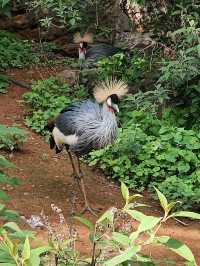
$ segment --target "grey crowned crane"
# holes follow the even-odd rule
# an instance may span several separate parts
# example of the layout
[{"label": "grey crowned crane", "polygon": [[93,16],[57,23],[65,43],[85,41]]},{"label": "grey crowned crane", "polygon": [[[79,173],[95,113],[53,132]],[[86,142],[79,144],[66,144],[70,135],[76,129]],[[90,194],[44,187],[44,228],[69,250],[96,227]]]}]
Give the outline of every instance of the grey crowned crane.
[{"label": "grey crowned crane", "polygon": [[79,59],[88,61],[89,62],[96,62],[103,57],[107,57],[123,51],[121,48],[116,47],[106,44],[102,43],[90,48],[87,51],[88,44],[91,44],[93,41],[93,37],[91,33],[85,33],[82,37],[79,32],[74,35],[74,43],[80,44],[79,45]]},{"label": "grey crowned crane", "polygon": [[[83,212],[88,211],[95,215],[94,211],[89,205],[86,194],[83,178],[83,173],[80,164],[79,157],[89,153],[90,151],[102,148],[109,144],[113,143],[117,137],[118,126],[115,114],[120,111],[117,104],[120,98],[127,93],[128,89],[127,85],[122,81],[111,80],[109,81],[103,82],[95,87],[93,94],[96,101],[94,102],[90,100],[75,103],[63,110],[53,122],[53,124],[49,125],[49,129],[51,129],[52,133],[50,140],[50,145],[51,149],[55,148],[57,153],[66,148],[72,165],[74,179],[78,181],[84,197],[85,205]],[[71,154],[74,154],[77,160],[77,166],[73,158]]]}]

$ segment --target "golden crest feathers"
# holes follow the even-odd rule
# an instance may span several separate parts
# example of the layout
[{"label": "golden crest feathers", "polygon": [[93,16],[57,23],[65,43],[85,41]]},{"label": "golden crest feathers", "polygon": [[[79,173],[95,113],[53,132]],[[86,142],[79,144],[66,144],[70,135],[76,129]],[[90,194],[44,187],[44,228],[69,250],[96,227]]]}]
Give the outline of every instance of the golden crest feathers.
[{"label": "golden crest feathers", "polygon": [[98,103],[102,103],[105,102],[110,95],[115,94],[120,98],[124,96],[128,91],[128,85],[124,82],[121,80],[112,79],[104,82],[99,83],[94,89],[93,96],[94,94],[94,97]]},{"label": "golden crest feathers", "polygon": [[89,43],[93,43],[93,37],[92,33],[90,33],[86,32],[82,37],[80,33],[81,32],[78,32],[74,34],[74,39],[73,37],[74,43],[77,43],[84,42]]}]

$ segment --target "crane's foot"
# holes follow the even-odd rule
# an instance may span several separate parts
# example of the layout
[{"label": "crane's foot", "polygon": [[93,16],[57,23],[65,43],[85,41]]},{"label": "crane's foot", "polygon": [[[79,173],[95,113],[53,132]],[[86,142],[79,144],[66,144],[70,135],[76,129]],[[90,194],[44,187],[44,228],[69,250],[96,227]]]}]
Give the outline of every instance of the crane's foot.
[{"label": "crane's foot", "polygon": [[88,212],[97,217],[99,216],[96,214],[100,212],[100,209],[90,207],[87,203],[85,206],[85,207],[81,212],[81,214],[83,214],[87,212]]}]

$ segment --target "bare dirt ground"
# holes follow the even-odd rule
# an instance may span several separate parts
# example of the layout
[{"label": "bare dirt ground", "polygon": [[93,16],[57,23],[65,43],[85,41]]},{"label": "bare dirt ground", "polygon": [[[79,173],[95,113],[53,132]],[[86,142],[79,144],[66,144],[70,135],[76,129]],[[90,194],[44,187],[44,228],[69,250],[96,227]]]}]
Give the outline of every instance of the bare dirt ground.
[{"label": "bare dirt ground", "polygon": [[[0,123],[8,125],[17,125],[26,129],[29,135],[28,140],[22,151],[9,154],[4,152],[0,152],[7,156],[19,168],[8,171],[12,174],[19,177],[23,183],[8,193],[13,197],[9,204],[11,208],[17,210],[20,214],[28,219],[32,215],[39,215],[42,209],[56,225],[57,222],[50,206],[53,203],[63,210],[64,214],[67,220],[71,215],[71,206],[70,199],[73,192],[76,196],[76,212],[80,211],[83,206],[83,199],[78,188],[74,190],[73,183],[71,165],[65,153],[56,155],[55,152],[49,149],[49,145],[44,140],[44,138],[33,132],[24,125],[24,118],[27,112],[27,108],[24,103],[22,96],[27,90],[11,84],[8,94],[0,95]],[[92,205],[99,208],[103,211],[112,206],[120,207],[122,204],[120,192],[118,185],[106,179],[104,175],[99,170],[93,169],[83,164],[83,169],[85,173],[85,181],[89,200]],[[169,235],[186,243],[192,250],[196,258],[198,265],[200,265],[200,223],[197,221],[187,221],[188,226],[184,226],[174,221],[170,221],[158,232],[163,235]],[[32,80],[45,78],[56,73],[57,69],[53,69],[44,68],[35,68],[27,70],[16,70],[8,73],[17,79],[29,82]],[[147,249],[146,253],[152,253],[157,259],[169,258],[176,259],[176,265],[185,265],[184,261],[166,249],[161,247],[154,247],[156,248]],[[89,253],[91,249],[88,239],[88,230],[79,224],[77,227],[80,238],[79,248],[85,253]],[[146,202],[153,207],[144,211],[149,214],[160,215],[161,211],[157,203],[153,201],[147,193],[145,193]],[[47,231],[38,229],[36,230],[39,240],[46,242]],[[86,216],[91,218],[94,222],[94,218],[87,214]],[[169,265],[161,263],[157,265]]]}]

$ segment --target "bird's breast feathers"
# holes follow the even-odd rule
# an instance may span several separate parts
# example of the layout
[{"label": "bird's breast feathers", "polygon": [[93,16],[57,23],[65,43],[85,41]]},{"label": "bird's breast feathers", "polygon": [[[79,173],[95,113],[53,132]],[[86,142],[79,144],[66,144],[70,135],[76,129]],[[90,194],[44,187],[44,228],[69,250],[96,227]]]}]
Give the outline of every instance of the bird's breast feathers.
[{"label": "bird's breast feathers", "polygon": [[52,133],[56,144],[57,146],[57,147],[61,149],[63,145],[75,145],[78,141],[78,136],[75,135],[77,134],[69,135],[66,136],[56,127],[55,126]]}]

